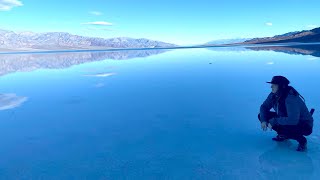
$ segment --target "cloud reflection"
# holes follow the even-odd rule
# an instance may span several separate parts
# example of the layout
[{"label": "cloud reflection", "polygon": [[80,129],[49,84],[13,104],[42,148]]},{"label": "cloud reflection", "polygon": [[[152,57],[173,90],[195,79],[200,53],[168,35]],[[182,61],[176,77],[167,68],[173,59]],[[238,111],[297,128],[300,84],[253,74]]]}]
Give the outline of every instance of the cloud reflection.
[{"label": "cloud reflection", "polygon": [[0,94],[0,110],[4,110],[11,109],[21,106],[22,104],[28,100],[28,98],[26,97],[20,97],[15,94],[11,93],[7,94]]}]

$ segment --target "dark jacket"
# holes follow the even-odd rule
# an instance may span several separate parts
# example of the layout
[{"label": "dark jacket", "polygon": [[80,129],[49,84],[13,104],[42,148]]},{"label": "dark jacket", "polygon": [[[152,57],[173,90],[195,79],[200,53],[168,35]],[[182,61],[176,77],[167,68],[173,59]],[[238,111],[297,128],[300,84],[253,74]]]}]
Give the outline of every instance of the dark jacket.
[{"label": "dark jacket", "polygon": [[[280,103],[279,102],[279,98],[276,94],[272,93],[269,94],[267,98],[260,107],[260,111],[261,121],[268,122],[273,126],[278,125],[297,125],[300,123],[307,124],[311,127],[313,127],[313,118],[308,109],[305,103],[299,96],[300,95],[294,95],[293,91],[291,90],[290,90],[284,100],[284,108],[279,108]],[[267,118],[267,112],[268,114],[271,108],[273,108],[277,114],[277,117],[273,118],[269,120]]]}]

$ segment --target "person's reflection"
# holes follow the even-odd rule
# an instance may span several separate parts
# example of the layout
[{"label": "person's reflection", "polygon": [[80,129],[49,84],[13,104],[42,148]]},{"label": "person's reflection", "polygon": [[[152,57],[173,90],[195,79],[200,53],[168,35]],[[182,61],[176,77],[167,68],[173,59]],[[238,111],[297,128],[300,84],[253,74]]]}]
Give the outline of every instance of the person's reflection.
[{"label": "person's reflection", "polygon": [[289,140],[278,144],[272,149],[266,152],[259,156],[260,170],[262,178],[269,179],[308,179],[312,176],[314,169],[313,165],[312,160],[306,153],[299,153],[295,151],[288,149],[288,146],[290,146],[294,143]]}]

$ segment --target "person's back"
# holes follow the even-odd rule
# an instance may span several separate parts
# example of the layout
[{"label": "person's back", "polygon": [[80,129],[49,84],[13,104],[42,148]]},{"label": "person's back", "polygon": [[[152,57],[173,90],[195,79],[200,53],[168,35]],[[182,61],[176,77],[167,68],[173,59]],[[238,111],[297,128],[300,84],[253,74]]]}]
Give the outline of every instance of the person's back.
[{"label": "person's back", "polygon": [[314,120],[304,101],[299,97],[297,97],[298,99],[298,101],[300,105],[300,114],[299,118],[300,122],[299,123],[307,124],[312,127],[313,127],[313,124]]},{"label": "person's back", "polygon": [[281,102],[277,101],[275,101],[273,105],[273,109],[277,112],[277,115],[281,117],[285,117],[286,118],[278,119],[278,123],[281,125],[296,125],[301,122],[306,123],[307,123],[311,126],[313,126],[313,118],[308,109],[305,103],[300,97],[300,96],[294,94],[291,86],[287,87],[290,89],[286,98],[285,99],[285,107],[284,111],[291,111],[289,112],[281,112],[281,108],[277,106],[281,106]]}]

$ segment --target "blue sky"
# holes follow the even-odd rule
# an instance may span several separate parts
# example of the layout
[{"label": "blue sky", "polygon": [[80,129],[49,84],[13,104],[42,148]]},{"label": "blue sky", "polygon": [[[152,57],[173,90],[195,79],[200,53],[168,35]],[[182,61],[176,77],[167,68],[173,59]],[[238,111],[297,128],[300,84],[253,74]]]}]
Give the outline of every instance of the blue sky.
[{"label": "blue sky", "polygon": [[320,26],[319,10],[320,4],[320,0],[218,0],[161,0],[157,1],[145,0],[42,0],[0,0],[0,28],[15,31],[54,32],[61,31],[79,35],[108,38],[118,37],[146,38],[184,45],[205,43],[211,40],[233,38],[260,37],[277,35],[292,31],[310,29]]}]

